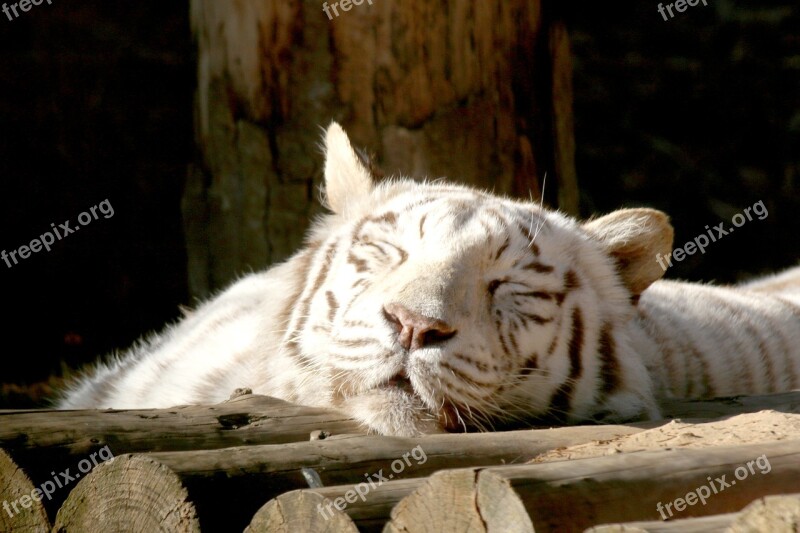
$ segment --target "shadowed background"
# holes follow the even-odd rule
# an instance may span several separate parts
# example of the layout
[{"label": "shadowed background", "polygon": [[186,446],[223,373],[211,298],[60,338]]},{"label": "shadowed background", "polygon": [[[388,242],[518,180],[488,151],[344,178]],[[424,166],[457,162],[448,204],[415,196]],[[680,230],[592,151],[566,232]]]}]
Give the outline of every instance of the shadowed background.
[{"label": "shadowed background", "polygon": [[[358,106],[342,106],[342,95],[311,97],[301,120],[291,115],[255,124],[267,132],[264,151],[247,155],[257,173],[261,162],[277,171],[283,193],[273,195],[265,231],[292,224],[296,229],[266,242],[227,233],[223,226],[204,233],[215,206],[205,196],[200,210],[187,197],[194,187],[209,187],[216,163],[197,147],[198,48],[204,40],[193,38],[189,2],[122,2],[114,0],[42,5],[12,21],[0,16],[0,250],[14,250],[49,229],[108,198],[115,212],[11,268],[0,262],[3,337],[0,402],[6,406],[30,405],[48,391],[47,379],[129,343],[179,316],[179,307],[222,287],[234,276],[287,257],[318,205],[297,209],[296,193],[306,200],[315,196],[322,162],[314,145],[278,164],[265,156],[293,131],[336,119],[357,124]],[[647,205],[671,214],[678,246],[738,212],[762,200],[770,216],[752,222],[668,271],[667,277],[729,282],[796,264],[800,250],[797,185],[800,154],[800,9],[795,2],[708,2],[664,22],[652,2],[587,3],[578,8],[543,2],[546,19],[566,26],[571,55],[577,200],[582,217],[624,206]],[[538,185],[501,172],[503,158],[516,158],[488,127],[478,105],[469,117],[443,108],[425,125],[401,118],[415,115],[401,106],[410,96],[400,92],[395,109],[381,109],[374,129],[354,126],[353,141],[373,152],[389,174],[397,170],[466,177],[477,172],[485,184],[508,182],[507,191],[524,194]],[[338,52],[357,31],[370,32],[376,12],[365,4],[329,22],[316,2],[286,2],[295,60],[276,57],[275,81],[285,72],[325,79],[330,68],[305,32],[324,32],[319,43],[336,43]],[[493,85],[502,96],[506,87],[525,122],[513,126],[535,140],[550,134],[555,120],[541,109],[535,76],[508,66],[497,69]],[[410,160],[400,148],[410,141],[435,143],[465,134],[464,164],[447,166],[434,147],[424,159]],[[556,155],[540,157],[541,143],[533,142],[535,164],[527,168],[539,178],[548,171],[546,202],[560,203]],[[413,35],[435,30],[410,24],[390,27],[389,44],[413,47]],[[227,241],[237,242],[237,261],[219,266]],[[522,43],[511,48],[515,60],[540,57]],[[426,2],[426,10],[453,9],[459,2]],[[293,173],[309,175],[311,185],[286,181]],[[202,256],[205,270],[189,269],[188,260]],[[231,111],[239,129],[249,109]],[[392,93],[391,75],[374,90]],[[478,90],[464,99],[471,103],[486,95]],[[332,78],[331,87],[345,87],[347,80]],[[258,130],[237,129],[258,139]],[[464,134],[464,120],[477,132]],[[417,21],[413,13],[400,20]]]}]

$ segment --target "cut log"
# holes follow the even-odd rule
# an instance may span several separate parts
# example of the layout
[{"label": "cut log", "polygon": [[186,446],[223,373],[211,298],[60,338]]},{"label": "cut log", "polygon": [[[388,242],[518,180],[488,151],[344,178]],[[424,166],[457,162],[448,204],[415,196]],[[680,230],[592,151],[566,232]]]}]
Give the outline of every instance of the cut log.
[{"label": "cut log", "polygon": [[800,530],[800,494],[795,493],[790,495],[769,496],[752,503],[745,508],[736,518],[728,531],[732,533],[745,533],[755,531],[761,531],[773,533],[795,533]]},{"label": "cut log", "polygon": [[[57,411],[51,410],[0,411],[0,444],[37,484],[52,478],[51,471],[60,472],[67,468],[74,470],[78,463],[107,446],[113,455],[138,452],[212,449],[254,444],[276,444],[309,440],[310,433],[321,430],[327,434],[360,433],[361,425],[337,411],[295,405],[266,396],[244,395],[220,404],[209,406],[179,406],[171,409]],[[44,503],[52,518],[69,490],[59,490],[53,496],[53,500]]]},{"label": "cut log", "polygon": [[55,531],[67,533],[105,533],[110,531],[175,532],[199,532],[200,528],[195,509],[179,479],[164,465],[140,455],[124,455],[112,459],[100,465],[78,483],[58,512],[54,527]]},{"label": "cut log", "polygon": [[[520,431],[501,433],[432,435],[416,438],[390,438],[375,436],[349,436],[289,444],[240,447],[227,449],[186,452],[160,452],[147,455],[168,467],[182,480],[198,510],[204,529],[222,530],[226,527],[241,530],[257,510],[268,500],[288,491],[308,487],[301,468],[313,468],[324,485],[345,485],[344,492],[361,483],[377,484],[399,478],[427,476],[440,469],[469,466],[521,463],[553,448],[634,433],[641,430],[622,426],[602,426]],[[224,514],[206,511],[223,508],[231,512]]]},{"label": "cut log", "polygon": [[586,529],[584,533],[718,533],[726,530],[740,513],[728,513],[720,515],[665,521],[651,521],[605,524]]},{"label": "cut log", "polygon": [[[451,478],[441,475],[433,476],[394,509],[387,531],[432,531],[427,524],[455,521],[454,514],[462,510],[459,501],[474,501],[483,525],[477,531],[509,526],[508,521],[519,517],[511,512],[522,503],[535,528],[543,530],[580,530],[603,523],[663,518],[673,519],[733,512],[759,497],[796,491],[800,468],[800,439],[763,444],[631,453],[605,457],[548,463],[466,470],[457,485],[449,482]],[[505,514],[497,514],[496,508],[503,509]],[[467,483],[470,472],[474,481]]]},{"label": "cut log", "polygon": [[[137,452],[212,449],[251,444],[275,444],[306,441],[311,433],[333,435],[360,432],[361,425],[337,411],[295,405],[264,396],[245,395],[213,406],[185,406],[155,410],[60,411],[48,410],[0,411],[0,448],[4,448],[37,485],[53,477],[51,473],[74,467],[83,459],[107,446],[114,455]],[[769,408],[787,412],[797,412],[800,408],[800,392],[704,401],[673,401],[666,403],[665,413],[671,416],[689,418],[723,416]],[[69,488],[57,491],[45,505],[51,519],[68,492]],[[574,430],[587,436],[584,443],[600,436],[597,426]],[[639,427],[652,427],[659,422],[635,424]],[[611,426],[608,431],[619,431]]]},{"label": "cut log", "polygon": [[324,430],[327,434],[364,433],[361,425],[337,410],[301,406],[270,397],[247,394],[216,405],[192,406],[179,406],[163,409],[121,410],[79,410],[71,411],[49,410],[0,411],[0,447],[12,453],[15,458],[29,453],[43,455],[60,455],[80,458],[107,445],[116,453],[143,451],[211,449],[250,444],[274,444],[306,441],[313,430]]},{"label": "cut log", "polygon": [[[327,503],[326,498],[313,492],[299,491],[294,491],[289,494],[279,496],[265,504],[255,515],[244,533],[293,533],[302,531],[326,533],[358,533],[359,529],[347,515],[339,511],[331,513],[325,512],[324,507]],[[314,512],[320,509],[324,512]]]},{"label": "cut log", "polygon": [[25,473],[4,451],[0,449],[0,501],[2,502],[0,512],[0,532],[46,533],[50,531],[50,524],[41,499],[43,495],[41,491],[36,488]]},{"label": "cut log", "polygon": [[796,533],[800,528],[800,494],[793,494],[768,496],[751,503],[740,512],[694,518],[666,521],[633,522],[621,524],[605,524],[587,529],[585,533],[631,533],[635,532],[654,533],[714,533],[722,531],[733,533],[767,532],[774,533]]},{"label": "cut log", "polygon": [[428,532],[432,533],[442,531],[501,531],[511,533],[534,533],[534,527],[521,500],[510,490],[499,491],[490,489],[479,493],[476,485],[480,471],[475,469],[462,469],[439,472],[433,475],[411,494],[398,503],[391,512],[391,519],[384,528],[384,533]]},{"label": "cut log", "polygon": [[[344,437],[330,440],[315,453],[319,456],[305,458],[298,453],[304,448],[314,451],[316,446],[288,445],[279,448],[273,453],[255,451],[254,456],[262,461],[268,456],[276,465],[263,464],[262,475],[269,469],[276,469],[269,485],[271,491],[285,490],[290,482],[299,487],[303,482],[298,470],[304,465],[315,464],[325,487],[295,491],[281,496],[283,502],[292,501],[291,505],[264,507],[258,513],[286,513],[290,507],[297,515],[297,520],[312,513],[318,513],[317,500],[299,494],[311,492],[328,499],[324,514],[347,514],[360,531],[381,531],[394,505],[423,483],[419,478],[394,481],[398,476],[392,470],[392,465],[401,468],[392,462],[417,445],[426,453],[425,464],[406,465],[401,473],[416,476],[428,475],[438,470],[468,463],[495,464],[503,462],[522,462],[537,454],[534,450],[561,447],[568,441],[588,442],[641,431],[637,428],[621,426],[594,426],[465,435],[435,435],[412,439],[392,439],[387,447],[387,439],[378,437]],[[202,481],[192,469],[198,469],[196,458],[182,466],[174,460],[191,460],[186,453],[152,454],[173,467],[189,486]],[[231,469],[226,478],[235,481],[236,471],[246,473],[241,467]],[[223,466],[211,457],[222,452],[208,452],[205,460]],[[248,493],[263,494],[264,488],[252,488]],[[366,482],[365,473],[373,479],[374,486]],[[223,491],[237,494],[244,491],[239,489]],[[366,492],[365,497],[356,499],[359,492]],[[240,452],[253,453],[253,447]],[[282,455],[290,446],[295,450]],[[351,483],[342,485],[328,486],[332,483]],[[378,474],[390,480],[382,482]],[[231,458],[232,465],[241,461]],[[368,463],[367,457],[378,457]]]}]

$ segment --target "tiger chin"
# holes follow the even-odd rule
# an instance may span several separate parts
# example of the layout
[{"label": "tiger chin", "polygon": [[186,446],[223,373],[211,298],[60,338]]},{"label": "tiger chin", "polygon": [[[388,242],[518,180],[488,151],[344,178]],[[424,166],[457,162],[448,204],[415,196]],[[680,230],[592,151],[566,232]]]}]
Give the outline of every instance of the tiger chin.
[{"label": "tiger chin", "polygon": [[284,263],[243,278],[163,332],[144,340],[122,356],[102,363],[63,393],[59,408],[139,408],[221,402],[237,387],[301,404],[342,409],[378,434],[406,436],[445,431],[489,430],[545,420],[558,423],[589,421],[609,422],[659,417],[656,398],[667,396],[693,397],[786,390],[798,386],[798,309],[795,288],[800,286],[798,270],[754,287],[716,287],[658,280],[664,274],[655,257],[669,255],[674,234],[667,215],[652,209],[625,209],[582,223],[533,203],[508,199],[460,185],[395,178],[376,183],[339,125],[333,122],[325,133],[325,203],[330,213],[315,222],[299,252]]}]

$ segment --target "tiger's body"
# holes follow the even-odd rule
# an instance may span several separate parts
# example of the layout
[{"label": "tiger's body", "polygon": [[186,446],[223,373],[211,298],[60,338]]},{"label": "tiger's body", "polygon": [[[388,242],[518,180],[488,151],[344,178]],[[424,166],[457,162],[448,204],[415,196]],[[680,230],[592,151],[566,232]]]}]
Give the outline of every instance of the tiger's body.
[{"label": "tiger's body", "polygon": [[301,404],[344,409],[372,431],[396,436],[448,430],[489,429],[505,422],[547,416],[566,422],[588,420],[610,421],[658,417],[657,397],[698,397],[782,391],[800,387],[800,269],[745,286],[720,287],[665,281],[655,256],[671,252],[672,229],[665,214],[649,209],[627,209],[581,224],[559,213],[456,185],[395,180],[374,184],[340,127],[333,123],[326,135],[326,195],[332,213],[314,224],[304,248],[284,264],[244,278],[175,325],[138,346],[122,358],[100,366],[63,396],[59,408],[134,408],[220,402],[240,387]]}]

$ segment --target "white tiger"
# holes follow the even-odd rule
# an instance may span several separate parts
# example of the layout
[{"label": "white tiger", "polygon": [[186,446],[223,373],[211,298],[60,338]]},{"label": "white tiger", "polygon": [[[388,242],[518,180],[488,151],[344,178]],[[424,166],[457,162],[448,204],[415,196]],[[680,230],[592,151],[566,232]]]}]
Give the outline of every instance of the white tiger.
[{"label": "white tiger", "polygon": [[615,421],[659,416],[656,397],[700,397],[783,391],[800,386],[800,269],[744,287],[720,287],[658,280],[664,274],[655,257],[669,255],[674,233],[666,215],[653,209],[624,209],[582,224],[531,203],[502,198],[463,186],[396,179],[375,183],[354,152],[344,131],[335,122],[326,130],[325,200],[332,213],[315,222],[303,249],[285,263],[244,278],[170,328],[133,348],[122,358],[100,366],[63,396],[59,408],[137,408],[220,402],[240,387],[301,404],[344,409],[375,433],[405,436],[446,430],[485,429],[545,415],[563,423],[589,420]]}]

